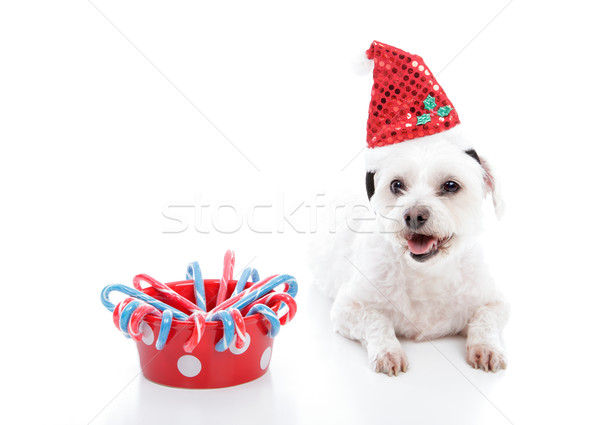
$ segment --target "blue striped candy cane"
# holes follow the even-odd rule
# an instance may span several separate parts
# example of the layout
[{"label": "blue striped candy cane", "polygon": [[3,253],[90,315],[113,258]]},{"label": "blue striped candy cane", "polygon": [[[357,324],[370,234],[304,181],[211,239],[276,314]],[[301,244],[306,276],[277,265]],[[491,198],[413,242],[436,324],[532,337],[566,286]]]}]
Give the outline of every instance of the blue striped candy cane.
[{"label": "blue striped candy cane", "polygon": [[253,268],[247,268],[243,270],[243,271],[231,296],[235,296],[243,291],[249,278],[251,277],[253,283],[259,282],[260,278],[259,274],[257,270]]},{"label": "blue striped candy cane", "polygon": [[206,300],[204,282],[199,264],[198,262],[193,262],[188,265],[186,276],[186,279],[194,281],[194,292],[196,300],[196,304],[204,311],[207,311]]},{"label": "blue striped candy cane", "polygon": [[262,297],[280,285],[285,284],[289,285],[286,292],[293,298],[297,293],[298,287],[296,279],[292,276],[285,274],[276,277],[267,282],[262,286],[251,292],[248,288],[248,293],[230,307],[240,310]]},{"label": "blue striped candy cane", "polygon": [[272,309],[263,304],[257,304],[251,308],[247,315],[248,316],[253,314],[258,313],[268,320],[270,324],[270,328],[268,332],[269,337],[273,338],[279,333],[281,326],[278,318],[276,313],[274,313]]},{"label": "blue striped candy cane", "polygon": [[171,328],[173,317],[173,313],[169,310],[164,310],[162,316],[161,323],[158,337],[155,346],[157,350],[162,350],[164,347],[168,338],[169,333]]},{"label": "blue striped candy cane", "polygon": [[131,317],[134,312],[142,303],[141,301],[134,299],[126,305],[120,313],[119,322],[119,327],[122,333],[128,338],[130,338],[130,335],[128,331],[128,325],[131,319]]},{"label": "blue striped candy cane", "polygon": [[175,318],[179,320],[186,320],[189,316],[174,308],[136,289],[120,284],[113,284],[107,286],[102,290],[101,299],[102,304],[111,312],[115,309],[115,305],[110,301],[109,296],[110,292],[116,291],[145,302],[153,306],[161,311],[165,311],[170,310]]},{"label": "blue striped candy cane", "polygon": [[223,338],[216,344],[215,348],[217,352],[222,352],[228,349],[234,339],[235,329],[234,322],[229,312],[225,310],[222,310],[215,313],[211,318],[212,322],[216,320],[223,322],[224,333]]}]

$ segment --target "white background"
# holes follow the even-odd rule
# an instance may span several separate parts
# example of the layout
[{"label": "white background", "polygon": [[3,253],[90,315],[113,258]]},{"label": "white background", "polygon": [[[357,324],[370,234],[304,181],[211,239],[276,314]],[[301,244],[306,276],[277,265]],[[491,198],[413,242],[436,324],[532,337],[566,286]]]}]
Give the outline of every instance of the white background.
[{"label": "white background", "polygon": [[[600,37],[593,2],[472,1],[384,2],[169,2],[94,1],[4,2],[0,7],[0,224],[2,304],[1,369],[3,423],[117,424],[122,423],[424,423],[465,424],[598,423],[599,342],[598,329],[598,154],[600,110],[597,41]],[[310,205],[316,195],[351,186],[362,192],[364,139],[372,77],[355,73],[353,61],[375,39],[423,56],[475,138],[478,152],[495,165],[503,184],[508,213],[500,223],[489,217],[486,236],[489,264],[512,305],[512,315],[505,332],[509,369],[492,375],[471,369],[464,360],[464,339],[456,337],[427,343],[404,342],[411,368],[395,379],[370,372],[363,348],[333,333],[328,318],[329,301],[312,288],[305,255]],[[119,334],[98,298],[103,286],[116,282],[130,284],[133,275],[145,272],[165,282],[182,279],[187,262],[199,259],[206,276],[217,277],[225,248],[236,249],[239,270],[250,261],[263,274],[290,273],[300,280],[299,315],[276,338],[270,372],[257,381],[231,389],[187,391],[156,386],[141,377],[134,345]],[[216,207],[237,204],[240,216],[226,209],[212,221]]]}]

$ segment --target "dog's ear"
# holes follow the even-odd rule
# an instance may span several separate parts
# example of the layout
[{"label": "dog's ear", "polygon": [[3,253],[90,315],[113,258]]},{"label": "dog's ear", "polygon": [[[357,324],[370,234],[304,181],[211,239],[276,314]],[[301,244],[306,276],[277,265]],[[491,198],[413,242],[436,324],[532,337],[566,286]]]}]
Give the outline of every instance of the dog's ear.
[{"label": "dog's ear", "polygon": [[481,161],[477,153],[474,149],[469,149],[465,151],[465,153],[473,158],[477,163],[481,164]]},{"label": "dog's ear", "polygon": [[491,167],[488,161],[480,157],[474,149],[470,149],[465,151],[466,154],[470,156],[481,165],[484,171],[484,181],[486,188],[486,193],[490,193],[492,196],[496,215],[498,219],[502,218],[504,211],[504,202],[501,195],[499,184]]},{"label": "dog's ear", "polygon": [[373,195],[375,190],[374,177],[375,173],[371,172],[367,172],[366,175],[366,189],[368,197],[369,201]]},{"label": "dog's ear", "polygon": [[485,172],[484,176],[484,180],[487,192],[491,194],[495,210],[495,213],[498,219],[501,219],[504,214],[505,205],[503,199],[501,195],[500,186],[499,182],[494,173],[488,161],[480,157],[480,162]]}]

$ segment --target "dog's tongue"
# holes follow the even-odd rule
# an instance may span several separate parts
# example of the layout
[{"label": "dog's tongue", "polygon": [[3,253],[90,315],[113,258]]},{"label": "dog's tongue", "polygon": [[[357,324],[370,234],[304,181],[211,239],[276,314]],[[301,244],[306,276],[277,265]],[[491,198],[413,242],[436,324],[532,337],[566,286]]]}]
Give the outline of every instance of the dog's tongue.
[{"label": "dog's tongue", "polygon": [[425,254],[431,250],[436,240],[433,236],[419,235],[415,235],[407,241],[409,249],[413,254],[418,255]]}]

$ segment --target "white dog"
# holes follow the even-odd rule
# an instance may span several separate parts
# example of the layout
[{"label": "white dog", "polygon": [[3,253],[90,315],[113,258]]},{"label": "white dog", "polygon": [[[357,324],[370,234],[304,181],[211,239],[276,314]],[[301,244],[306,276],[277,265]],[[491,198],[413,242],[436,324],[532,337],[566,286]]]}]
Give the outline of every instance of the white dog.
[{"label": "white dog", "polygon": [[477,237],[482,229],[483,201],[488,192],[492,195],[498,217],[502,208],[496,182],[488,163],[460,140],[459,128],[438,134],[397,144],[388,152],[381,147],[381,166],[375,174],[367,173],[367,188],[374,214],[354,217],[356,226],[347,227],[329,235],[333,240],[321,241],[313,251],[317,282],[334,300],[331,316],[336,331],[348,338],[360,341],[367,349],[370,366],[374,371],[394,375],[407,370],[408,362],[398,336],[419,341],[429,340],[448,335],[466,335],[467,361],[472,367],[493,372],[506,367],[506,359],[501,343],[501,332],[508,315],[507,306],[486,269]]}]

